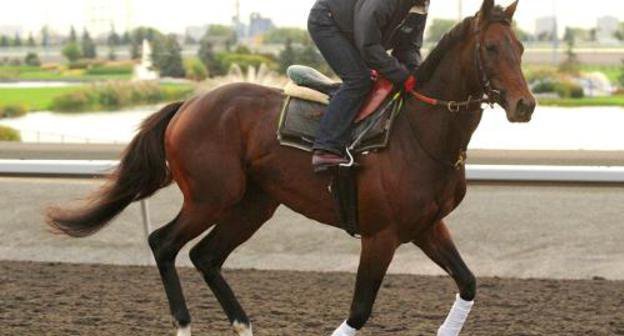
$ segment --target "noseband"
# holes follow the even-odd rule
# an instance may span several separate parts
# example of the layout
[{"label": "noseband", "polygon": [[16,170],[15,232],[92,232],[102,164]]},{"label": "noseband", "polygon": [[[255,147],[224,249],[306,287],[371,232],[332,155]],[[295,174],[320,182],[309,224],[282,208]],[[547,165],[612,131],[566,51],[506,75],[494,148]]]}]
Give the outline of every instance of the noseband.
[{"label": "noseband", "polygon": [[470,106],[485,103],[486,103],[492,106],[497,103],[502,106],[502,92],[492,86],[491,80],[484,66],[484,63],[482,57],[482,43],[481,45],[482,36],[485,32],[491,23],[502,23],[510,26],[511,22],[506,18],[496,18],[492,21],[490,21],[484,30],[477,30],[477,41],[475,47],[475,66],[483,93],[483,97],[476,99],[469,95],[467,100],[463,101],[448,101],[429,97],[416,91],[411,91],[410,94],[420,101],[433,106],[442,106],[452,113],[459,113],[463,107],[468,111],[470,111]]}]

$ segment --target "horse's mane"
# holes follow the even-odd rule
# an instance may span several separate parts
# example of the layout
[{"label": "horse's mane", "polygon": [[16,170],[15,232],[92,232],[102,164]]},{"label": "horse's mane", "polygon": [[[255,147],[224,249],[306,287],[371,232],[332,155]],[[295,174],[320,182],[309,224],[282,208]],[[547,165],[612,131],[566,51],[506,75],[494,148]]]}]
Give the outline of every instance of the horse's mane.
[{"label": "horse's mane", "polygon": [[[478,17],[478,12],[477,15],[468,17],[456,25],[440,39],[438,43],[431,51],[425,60],[416,71],[416,75],[420,84],[425,83],[430,81],[443,58],[456,43],[464,41],[466,36],[471,29],[474,20]],[[506,15],[503,7],[496,5],[486,19],[490,22],[500,22],[510,24],[509,20]]]}]

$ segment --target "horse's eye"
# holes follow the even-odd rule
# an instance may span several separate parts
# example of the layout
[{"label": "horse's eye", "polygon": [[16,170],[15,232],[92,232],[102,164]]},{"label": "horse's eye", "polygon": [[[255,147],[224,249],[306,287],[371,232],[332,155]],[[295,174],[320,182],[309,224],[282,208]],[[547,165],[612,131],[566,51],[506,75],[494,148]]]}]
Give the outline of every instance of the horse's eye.
[{"label": "horse's eye", "polygon": [[494,44],[488,44],[490,45],[486,45],[486,49],[487,51],[492,53],[496,53],[497,51],[498,50],[496,45]]}]

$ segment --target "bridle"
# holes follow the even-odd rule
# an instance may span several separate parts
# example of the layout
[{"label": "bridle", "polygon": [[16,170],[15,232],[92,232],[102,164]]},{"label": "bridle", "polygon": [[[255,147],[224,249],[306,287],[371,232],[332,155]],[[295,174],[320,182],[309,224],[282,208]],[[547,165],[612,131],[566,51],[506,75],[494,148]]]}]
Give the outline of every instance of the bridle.
[{"label": "bridle", "polygon": [[[504,103],[502,99],[503,95],[501,91],[493,87],[490,77],[485,69],[482,54],[482,37],[485,32],[491,23],[497,22],[509,25],[512,23],[507,19],[499,18],[492,21],[482,30],[480,29],[476,31],[477,37],[477,41],[475,45],[475,64],[483,94],[481,98],[475,99],[470,95],[463,101],[448,101],[429,97],[414,90],[409,93],[418,100],[429,105],[436,106],[445,107],[450,113],[455,114],[462,112],[463,107],[467,113],[473,111],[472,106],[479,107],[485,102],[492,107],[497,103],[504,107]],[[416,137],[417,141],[425,153],[434,161],[446,167],[457,170],[465,166],[467,159],[467,145],[459,151],[456,161],[449,161],[440,159],[428,151],[426,147],[421,142],[417,135]],[[410,119],[407,120],[414,133],[416,133],[415,128]]]},{"label": "bridle", "polygon": [[489,24],[496,22],[511,25],[510,20],[500,18],[489,22],[485,29],[476,31],[477,37],[477,41],[475,45],[475,64],[483,94],[481,98],[476,99],[470,95],[463,101],[450,101],[429,97],[414,90],[409,93],[418,100],[429,105],[445,107],[450,113],[457,113],[461,112],[463,107],[467,112],[471,111],[471,105],[479,106],[484,103],[489,104],[491,108],[496,103],[502,106],[504,104],[502,98],[502,92],[492,86],[491,79],[484,66],[482,51],[482,36],[489,26]]}]

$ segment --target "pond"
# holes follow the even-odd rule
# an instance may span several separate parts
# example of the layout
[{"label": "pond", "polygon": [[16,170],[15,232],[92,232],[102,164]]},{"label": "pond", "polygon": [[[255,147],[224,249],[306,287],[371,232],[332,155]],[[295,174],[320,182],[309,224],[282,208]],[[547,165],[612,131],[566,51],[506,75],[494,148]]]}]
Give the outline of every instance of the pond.
[{"label": "pond", "polygon": [[83,85],[85,83],[73,82],[51,81],[22,81],[18,82],[0,82],[0,88],[46,88],[63,87],[67,87]]},{"label": "pond", "polygon": [[[500,109],[486,110],[483,120],[473,139],[470,148],[475,149],[527,149],[580,150],[624,150],[624,108],[614,107],[568,108],[548,107],[538,107],[532,122],[527,124],[512,124],[507,121],[504,111]],[[0,124],[12,127],[21,131],[24,142],[128,143],[135,133],[136,129],[142,120],[159,108],[156,106],[127,111],[86,113],[73,115],[44,112],[31,113],[21,118],[0,120]]]}]

